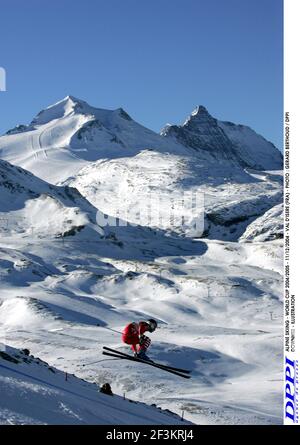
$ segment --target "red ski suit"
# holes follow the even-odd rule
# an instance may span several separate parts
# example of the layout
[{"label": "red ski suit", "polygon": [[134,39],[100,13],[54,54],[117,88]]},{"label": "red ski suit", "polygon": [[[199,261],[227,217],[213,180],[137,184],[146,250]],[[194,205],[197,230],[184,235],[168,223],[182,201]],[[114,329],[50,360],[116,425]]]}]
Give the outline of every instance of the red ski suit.
[{"label": "red ski suit", "polygon": [[149,330],[149,324],[143,321],[141,321],[138,323],[132,322],[125,327],[122,333],[122,341],[127,344],[131,345],[131,349],[135,352],[139,352],[141,350],[147,351],[147,347],[144,345],[140,345],[140,336],[142,336],[145,332]]}]

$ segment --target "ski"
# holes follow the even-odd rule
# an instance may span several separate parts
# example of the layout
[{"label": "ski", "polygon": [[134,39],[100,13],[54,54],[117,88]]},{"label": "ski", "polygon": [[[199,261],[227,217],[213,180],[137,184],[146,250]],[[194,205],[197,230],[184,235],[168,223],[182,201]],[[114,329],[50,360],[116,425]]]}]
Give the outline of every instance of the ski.
[{"label": "ski", "polygon": [[158,364],[155,362],[144,360],[128,355],[127,357],[122,355],[122,354],[111,353],[111,352],[102,351],[102,354],[121,359],[143,363],[157,368],[179,376],[187,379],[191,378],[191,376],[186,374],[181,373],[177,371],[170,369],[166,366]]},{"label": "ski", "polygon": [[121,360],[126,360],[138,362],[146,364],[157,368],[176,375],[190,380],[191,376],[189,375],[180,373],[167,368],[161,365],[159,365],[154,362],[148,361],[133,357],[129,356],[130,357],[125,357],[121,355],[115,354],[109,352],[103,351],[102,354],[117,358]]},{"label": "ski", "polygon": [[[189,374],[192,371],[184,369],[176,367],[168,366],[170,365],[165,365],[160,363],[154,362],[155,363],[160,366],[162,366],[170,369],[175,371]],[[108,350],[108,351],[122,355],[126,357],[135,358],[130,355],[126,353],[103,346],[103,349]]]}]

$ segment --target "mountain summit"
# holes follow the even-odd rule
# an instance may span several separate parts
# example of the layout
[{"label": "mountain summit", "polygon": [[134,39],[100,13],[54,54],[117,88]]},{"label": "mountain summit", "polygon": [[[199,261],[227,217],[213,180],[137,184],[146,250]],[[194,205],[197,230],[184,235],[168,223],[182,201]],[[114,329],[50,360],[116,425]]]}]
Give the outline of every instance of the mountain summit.
[{"label": "mountain summit", "polygon": [[220,121],[210,115],[207,109],[204,106],[200,105],[195,108],[182,125],[167,125],[161,132],[162,136],[175,140],[183,145],[192,149],[200,155],[206,153],[213,159],[219,160],[226,159],[239,163],[243,168],[251,168],[259,170],[276,170],[282,168],[283,157],[279,150],[270,142],[256,133],[249,127],[242,125],[237,125],[233,123]]},{"label": "mountain summit", "polygon": [[205,154],[210,161],[217,160],[217,161],[228,160],[238,164],[238,160],[232,143],[225,133],[219,126],[217,120],[210,115],[204,106],[198,106],[190,115],[181,126],[173,125],[169,125],[162,130],[161,135],[165,137],[170,137],[178,141],[183,145],[192,149],[199,154]]},{"label": "mountain summit", "polygon": [[18,165],[30,171],[41,178],[55,184],[62,181],[75,174],[88,162],[92,162],[103,159],[121,158],[125,156],[134,156],[145,149],[153,149],[162,152],[170,151],[175,154],[186,154],[188,150],[175,141],[171,143],[158,134],[134,121],[122,107],[112,110],[101,109],[91,106],[86,102],[72,96],[68,96],[39,112],[29,125],[19,125],[0,138],[0,158]]},{"label": "mountain summit", "polygon": [[43,125],[57,119],[60,119],[69,115],[76,112],[86,112],[89,107],[89,105],[85,102],[72,96],[66,96],[65,98],[46,108],[40,111],[34,119],[32,120],[31,125]]},{"label": "mountain summit", "polygon": [[209,113],[205,106],[201,105],[198,105],[192,112],[188,118],[186,122],[186,123],[191,120],[202,120],[207,119],[205,120],[213,119],[211,115]]},{"label": "mountain summit", "polygon": [[203,169],[198,174],[204,176],[204,169],[208,169],[214,177],[224,176],[224,170],[233,170],[230,175],[240,176],[245,168],[260,170],[277,170],[282,168],[282,155],[273,145],[248,127],[220,121],[213,117],[203,105],[197,106],[182,125],[168,125],[158,134],[134,121],[124,109],[107,110],[94,107],[82,100],[70,95],[38,113],[29,125],[19,125],[0,138],[0,158],[25,168],[41,178],[56,184],[61,182],[74,175],[88,163],[104,159],[114,159],[128,157],[133,157],[146,150],[200,160]]},{"label": "mountain summit", "polygon": [[93,107],[83,100],[82,100],[68,94],[68,96],[43,110],[38,113],[31,123],[31,125],[43,125],[51,121],[59,119],[70,116],[75,114],[80,115],[92,116],[96,119],[103,120],[107,121],[109,117],[118,116],[129,121],[133,119],[121,108],[114,110],[106,110]]}]

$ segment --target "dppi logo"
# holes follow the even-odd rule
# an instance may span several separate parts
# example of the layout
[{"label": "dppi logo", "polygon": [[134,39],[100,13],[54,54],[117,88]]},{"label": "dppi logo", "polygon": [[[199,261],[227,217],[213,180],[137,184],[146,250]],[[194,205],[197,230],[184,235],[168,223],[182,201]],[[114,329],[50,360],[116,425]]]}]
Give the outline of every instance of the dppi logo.
[{"label": "dppi logo", "polygon": [[2,91],[6,91],[6,73],[4,68],[0,67],[0,92]]},{"label": "dppi logo", "polygon": [[295,360],[289,360],[286,356],[285,361],[285,419],[290,420],[294,423],[295,421],[295,413],[296,403],[295,396],[296,396],[295,389],[295,379],[296,375],[295,370]]}]

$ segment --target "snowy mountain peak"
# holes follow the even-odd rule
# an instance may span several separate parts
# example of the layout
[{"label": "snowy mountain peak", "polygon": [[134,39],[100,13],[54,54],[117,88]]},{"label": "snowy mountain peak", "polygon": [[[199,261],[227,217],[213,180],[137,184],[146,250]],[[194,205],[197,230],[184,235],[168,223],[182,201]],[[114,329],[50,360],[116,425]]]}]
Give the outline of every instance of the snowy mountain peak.
[{"label": "snowy mountain peak", "polygon": [[129,121],[132,121],[133,120],[127,112],[122,108],[118,108],[118,109],[114,111],[117,112],[119,116]]},{"label": "snowy mountain peak", "polygon": [[209,125],[216,126],[217,120],[211,116],[211,115],[205,107],[201,105],[198,105],[192,112],[185,121],[183,125],[183,127],[189,127],[193,128],[196,126],[202,125],[204,124]]},{"label": "snowy mountain peak", "polygon": [[73,96],[66,96],[65,98],[51,105],[45,109],[41,110],[33,120],[30,125],[43,125],[48,123],[54,120],[60,119],[73,113],[77,110],[81,110],[88,105],[87,103],[78,99]]},{"label": "snowy mountain peak", "polygon": [[35,126],[40,125],[44,125],[52,121],[64,118],[75,114],[80,115],[91,117],[92,115],[95,119],[102,120],[106,120],[107,116],[112,117],[114,116],[119,117],[128,121],[132,121],[132,119],[126,111],[122,108],[118,108],[115,110],[106,110],[94,107],[90,105],[86,102],[71,95],[66,96],[66,97],[43,110],[38,113],[31,123],[31,125]]},{"label": "snowy mountain peak", "polygon": [[64,102],[71,101],[74,103],[86,103],[86,102],[71,95],[67,95],[64,99],[61,100],[61,102],[66,101]]},{"label": "snowy mountain peak", "polygon": [[235,124],[231,122],[222,122],[213,117],[204,106],[200,105],[195,108],[182,125],[168,125],[163,128],[161,135],[167,138],[171,138],[188,148],[193,150],[206,159],[211,156],[220,161],[227,160],[231,162],[237,163],[243,168],[248,167],[260,170],[276,170],[282,168],[282,154],[274,145],[245,125]]},{"label": "snowy mountain peak", "polygon": [[203,105],[197,106],[182,125],[168,125],[158,134],[134,121],[123,108],[110,110],[93,107],[83,100],[70,95],[41,111],[29,125],[19,125],[0,138],[0,157],[6,160],[29,170],[41,178],[56,184],[64,181],[75,174],[88,162],[93,162],[102,159],[122,158],[126,156],[134,156],[145,150],[154,150],[161,153],[199,158],[209,170],[213,169],[216,177],[225,176],[223,167],[219,170],[220,164],[235,168],[235,175],[240,176],[240,170],[246,167],[261,170],[277,170],[282,168],[282,155],[273,145],[248,127],[220,121],[213,117]]},{"label": "snowy mountain peak", "polygon": [[203,115],[203,114],[211,116],[209,115],[211,114],[209,114],[207,109],[203,105],[199,105],[192,111],[191,116],[199,116]]},{"label": "snowy mountain peak", "polygon": [[187,149],[173,140],[171,146],[169,141],[153,131],[141,125],[130,117],[128,113],[122,108],[110,109],[97,108],[78,98],[70,95],[39,112],[29,125],[20,125],[8,131],[0,140],[0,157],[8,161],[25,168],[41,178],[55,184],[60,183],[77,173],[87,162],[93,162],[105,158],[109,159],[135,155],[144,150],[152,149],[161,152],[171,152],[175,154],[187,154]]},{"label": "snowy mountain peak", "polygon": [[87,102],[74,96],[70,95],[68,95],[60,101],[53,105],[48,107],[49,110],[51,108],[55,105],[62,104],[60,105],[64,106],[66,110],[73,111],[83,111],[83,112],[92,108]]},{"label": "snowy mountain peak", "polygon": [[189,149],[191,149],[206,162],[228,162],[237,167],[240,163],[234,152],[233,145],[223,130],[219,127],[216,119],[212,117],[204,106],[200,105],[195,108],[182,125],[168,125],[162,130],[161,135],[168,138],[170,137]]}]

